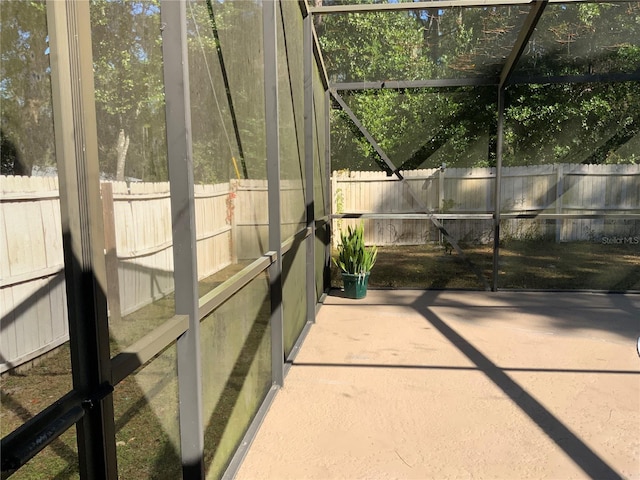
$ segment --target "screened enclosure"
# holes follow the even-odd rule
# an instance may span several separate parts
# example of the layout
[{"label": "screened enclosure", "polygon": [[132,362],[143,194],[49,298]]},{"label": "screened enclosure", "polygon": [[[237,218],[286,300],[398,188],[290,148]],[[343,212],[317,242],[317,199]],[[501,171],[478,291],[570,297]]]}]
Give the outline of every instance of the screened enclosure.
[{"label": "screened enclosure", "polygon": [[336,2],[313,9],[332,90],[331,133],[335,229],[364,221],[368,242],[381,246],[378,269],[370,278],[375,286],[390,287],[636,291],[640,288],[638,130],[639,75],[638,36],[639,2],[503,2],[480,2]]},{"label": "screened enclosure", "polygon": [[0,200],[2,431],[2,478],[232,478],[332,283],[331,253],[340,230],[363,221],[367,241],[381,250],[370,284],[380,287],[640,291],[640,1],[596,2],[439,0],[415,2],[149,0],[31,1],[4,1],[0,6],[1,195]]},{"label": "screened enclosure", "polygon": [[242,451],[283,378],[285,366],[328,286],[329,192],[328,83],[319,57],[307,5],[295,2],[129,1],[95,1],[85,2],[4,1],[1,8],[2,83],[2,259],[2,475],[18,478],[218,478],[237,467]]}]

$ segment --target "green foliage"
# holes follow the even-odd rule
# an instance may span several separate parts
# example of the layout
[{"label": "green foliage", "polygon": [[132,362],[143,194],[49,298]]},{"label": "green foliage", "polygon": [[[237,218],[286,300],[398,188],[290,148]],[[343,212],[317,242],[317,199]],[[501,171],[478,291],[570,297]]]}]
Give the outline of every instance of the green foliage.
[{"label": "green foliage", "polygon": [[[326,15],[317,20],[323,52],[331,82],[353,82],[498,76],[517,36],[525,11],[521,9],[497,7],[493,9],[459,8],[366,14]],[[594,84],[516,85],[507,88],[503,159],[505,166],[556,163],[638,163],[637,138],[640,132],[640,84],[636,82]],[[342,96],[358,118],[396,166],[403,169],[434,168],[444,162],[451,167],[495,166],[497,94],[494,87],[352,91]],[[635,39],[640,38],[640,2],[620,4],[599,2],[547,8],[515,72],[517,76],[553,76],[636,72],[640,63],[640,50]],[[332,169],[377,170],[386,166],[344,112],[335,110],[331,114]]]},{"label": "green foliage", "polygon": [[637,150],[631,146],[637,145],[640,129],[640,85],[636,81],[613,84],[538,85],[524,85],[512,87],[508,92],[505,116],[505,143],[503,164],[508,166],[538,164],[569,163],[601,164],[638,162]]},{"label": "green foliage", "polygon": [[377,246],[366,247],[364,241],[364,228],[362,223],[353,229],[350,225],[346,233],[341,231],[341,242],[338,246],[338,257],[334,258],[334,262],[341,271],[350,274],[363,275],[370,272],[376,261],[377,257]]},{"label": "green foliage", "polygon": [[[168,178],[167,168],[164,93],[162,62],[162,44],[159,0],[152,0],[145,2],[131,2],[124,0],[90,0],[94,70],[96,113],[98,128],[98,142],[101,171],[112,175],[116,173],[119,154],[124,157],[124,173],[126,177],[133,177],[148,181],[162,181]],[[129,141],[124,148],[119,142],[121,137]]]},{"label": "green foliage", "polygon": [[[475,88],[425,89],[400,91],[390,90],[356,92],[342,97],[396,166],[404,170],[439,167],[443,162],[452,167],[477,166],[482,163],[495,162],[495,157],[489,146],[494,143],[493,136],[496,123],[496,97],[494,88]],[[334,110],[331,131],[333,169],[348,168],[352,170],[377,170],[383,165],[377,154],[344,112]]]},{"label": "green foliage", "polygon": [[1,139],[0,154],[0,172],[4,175],[31,175],[33,166],[50,166],[55,164],[55,147],[53,135],[53,112],[51,98],[51,71],[50,67],[46,9],[46,4],[42,1],[30,1],[14,2],[0,1],[0,135]]},{"label": "green foliage", "polygon": [[[194,176],[197,183],[208,183],[214,178],[218,181],[226,181],[231,178],[244,177],[245,171],[250,179],[266,178],[265,155],[265,131],[262,62],[260,4],[255,2],[223,2],[189,1],[187,7],[192,133],[194,148]],[[290,171],[283,167],[283,178]],[[290,146],[291,140],[282,145]]]},{"label": "green foliage", "polygon": [[450,199],[442,199],[441,211],[442,213],[446,213],[450,212],[455,209],[457,205],[454,199],[448,198]]}]

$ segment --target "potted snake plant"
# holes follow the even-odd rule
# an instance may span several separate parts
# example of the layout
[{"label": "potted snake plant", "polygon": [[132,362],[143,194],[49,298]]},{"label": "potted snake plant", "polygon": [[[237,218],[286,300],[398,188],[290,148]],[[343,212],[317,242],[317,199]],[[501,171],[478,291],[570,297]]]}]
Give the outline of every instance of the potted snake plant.
[{"label": "potted snake plant", "polygon": [[335,265],[341,270],[345,296],[348,298],[360,299],[366,296],[370,272],[376,261],[377,255],[377,246],[366,247],[364,241],[364,228],[362,223],[354,228],[349,226],[346,232],[340,232],[341,240],[338,246],[338,254],[334,261]]}]

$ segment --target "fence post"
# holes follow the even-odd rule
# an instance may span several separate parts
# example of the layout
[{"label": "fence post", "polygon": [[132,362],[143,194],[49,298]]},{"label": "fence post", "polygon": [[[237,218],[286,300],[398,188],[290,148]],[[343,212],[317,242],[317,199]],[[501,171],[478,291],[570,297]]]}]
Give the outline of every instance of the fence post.
[{"label": "fence post", "polygon": [[113,185],[109,182],[103,182],[101,186],[103,212],[106,274],[107,286],[107,299],[109,320],[116,321],[121,320],[121,307],[120,300],[117,251],[114,208],[113,193]]},{"label": "fence post", "polygon": [[[555,204],[556,208],[556,214],[562,214],[562,200],[563,192],[563,164],[556,164],[556,200]],[[559,218],[556,221],[556,243],[560,243],[561,241],[563,225],[565,221]]]},{"label": "fence post", "polygon": [[437,211],[442,212],[443,207],[445,198],[444,193],[444,189],[445,173],[446,167],[443,163],[439,170],[438,181],[438,202]]},{"label": "fence post", "polygon": [[237,220],[235,212],[236,205],[238,201],[238,195],[240,180],[231,179],[229,182],[229,191],[227,195],[227,206],[230,218],[231,233],[230,234],[230,254],[232,263],[236,264],[238,260],[236,236],[237,236]]},{"label": "fence post", "polygon": [[[446,171],[446,167],[444,163],[440,167],[438,174],[438,205],[436,211],[443,213],[444,208],[445,194],[445,187],[444,187]],[[441,245],[444,240],[443,232],[439,230],[438,233],[438,241]],[[440,222],[444,225],[444,220],[440,218]]]}]

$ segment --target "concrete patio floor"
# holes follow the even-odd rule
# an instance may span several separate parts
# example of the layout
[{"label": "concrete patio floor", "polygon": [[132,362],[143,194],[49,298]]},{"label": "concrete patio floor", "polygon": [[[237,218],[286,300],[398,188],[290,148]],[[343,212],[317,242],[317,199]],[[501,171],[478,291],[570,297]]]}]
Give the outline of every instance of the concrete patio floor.
[{"label": "concrete patio floor", "polygon": [[457,292],[371,290],[363,301],[329,296],[308,334],[237,475],[236,479],[322,479],[561,478],[640,479],[640,359],[636,350],[636,339],[640,333],[640,296],[572,293],[510,292]]}]

